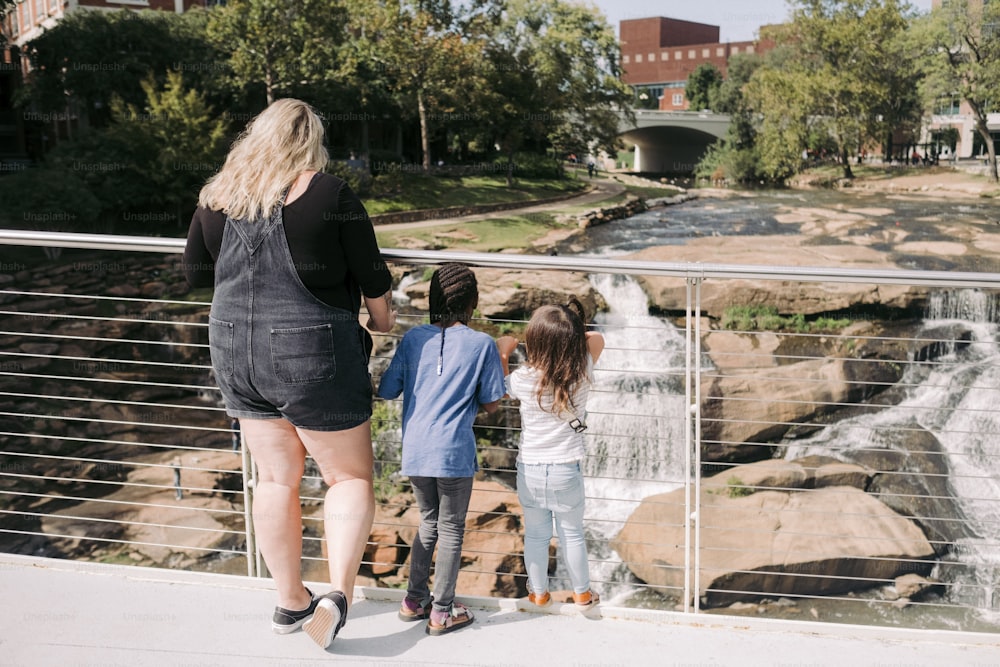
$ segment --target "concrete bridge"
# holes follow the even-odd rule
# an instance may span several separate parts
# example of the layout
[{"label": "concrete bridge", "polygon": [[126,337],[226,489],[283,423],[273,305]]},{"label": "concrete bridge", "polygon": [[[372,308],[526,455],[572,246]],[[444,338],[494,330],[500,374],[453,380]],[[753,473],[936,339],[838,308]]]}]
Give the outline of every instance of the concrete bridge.
[{"label": "concrete bridge", "polygon": [[725,136],[730,123],[730,116],[708,112],[637,110],[635,112],[635,123],[621,123],[620,135],[627,146],[635,145],[634,170],[640,172],[667,173],[691,173],[710,144]]}]

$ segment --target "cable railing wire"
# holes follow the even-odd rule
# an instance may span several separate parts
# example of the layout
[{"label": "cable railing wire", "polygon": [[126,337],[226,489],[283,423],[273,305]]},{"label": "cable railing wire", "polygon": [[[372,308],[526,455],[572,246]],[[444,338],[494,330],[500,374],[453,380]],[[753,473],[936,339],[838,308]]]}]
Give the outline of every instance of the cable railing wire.
[{"label": "cable railing wire", "polygon": [[[58,513],[46,514],[47,509],[91,502],[126,508],[216,512],[220,509],[185,505],[191,494],[229,498],[225,515],[233,525],[217,529],[227,539],[247,543],[244,500],[252,489],[185,480],[192,475],[235,479],[242,476],[238,459],[232,459],[236,470],[186,459],[178,467],[170,463],[170,456],[215,457],[242,451],[243,445],[232,445],[237,432],[229,425],[208,364],[204,317],[208,302],[40,292],[0,289],[0,296],[33,300],[34,306],[26,311],[4,310],[8,320],[0,338],[39,345],[84,346],[70,354],[52,350],[34,351],[6,343],[0,350],[0,382],[43,382],[47,388],[64,384],[61,390],[18,387],[0,390],[5,407],[0,412],[0,437],[24,450],[32,442],[59,449],[39,455],[36,470],[4,468],[31,455],[4,445],[0,461],[0,533],[86,544],[88,540],[113,549],[146,545],[177,549],[185,545],[161,545],[154,540],[63,534],[39,530],[11,531],[10,520],[29,522],[61,517]],[[594,408],[590,413],[589,442],[603,442],[608,450],[587,456],[588,526],[604,542],[628,525],[655,530],[684,528],[662,520],[647,522],[630,516],[643,507],[672,507],[678,518],[688,511],[684,503],[659,503],[653,496],[618,497],[639,484],[671,493],[682,490],[693,478],[703,485],[709,473],[724,476],[753,461],[714,461],[704,470],[662,460],[649,447],[683,446],[683,434],[694,423],[717,428],[792,429],[822,430],[837,422],[825,416],[841,411],[876,414],[891,407],[918,418],[926,408],[916,404],[892,406],[840,398],[817,400],[771,396],[717,396],[727,410],[720,416],[703,415],[698,393],[685,408],[683,400],[665,414],[644,414],[636,400],[669,394],[683,399],[684,383],[693,380],[683,362],[677,367],[657,369],[598,365],[592,400],[619,400],[616,408]],[[949,290],[971,287],[1000,289],[1000,275],[823,268],[744,267],[638,262],[606,258],[530,257],[468,253],[388,250],[384,255],[391,261],[433,265],[446,261],[464,261],[474,266],[565,272],[669,276],[698,285],[707,280],[747,279],[918,285]],[[914,351],[940,346],[926,358],[883,359],[851,356],[842,351],[813,356],[808,353],[715,350],[711,356],[726,361],[726,370],[714,368],[698,345],[693,348],[692,372],[701,375],[701,393],[706,393],[713,378],[734,381],[761,379],[790,386],[823,387],[824,378],[798,378],[793,371],[796,362],[820,360],[862,368],[889,362],[908,374],[910,368],[949,372],[961,347],[991,353],[988,343],[930,335],[913,338],[826,333],[778,333],[768,334],[812,345],[825,342],[898,345]],[[497,457],[481,464],[481,476],[495,486],[482,490],[507,508],[470,511],[470,520],[521,521],[512,485],[513,469],[498,461],[516,456],[518,414],[516,404],[506,402],[498,414],[476,428],[477,437],[492,440],[478,448],[480,456]],[[395,418],[372,422],[376,431],[396,434],[395,438],[377,437],[380,505],[375,527],[400,534],[416,531],[413,514],[405,514],[413,500],[406,482],[397,476],[401,446],[397,400]],[[73,247],[153,253],[177,253],[183,248],[183,240],[116,237],[113,244],[100,235],[27,234],[0,231],[0,243]],[[650,590],[683,598],[685,587],[645,581],[630,575],[622,580],[608,574],[644,564],[602,546],[590,555],[594,580],[616,592]],[[73,448],[119,448],[117,455],[133,455],[123,445],[135,446],[146,459],[127,468],[162,475],[160,483],[93,479],[71,466],[111,466],[115,460],[102,451],[73,457]],[[877,477],[906,481],[919,475],[929,482],[960,482],[983,486],[995,480],[989,473],[923,471],[864,467],[870,480]],[[988,533],[968,548],[961,537],[929,536],[926,543],[951,555],[997,547],[998,508],[995,514],[977,517],[976,529]],[[826,578],[856,584],[870,590],[892,585],[894,579],[860,574],[853,576],[795,573],[772,567],[759,570],[730,570],[731,574],[810,580]],[[990,429],[970,426],[973,418],[990,418],[990,407],[975,404],[958,408],[936,407],[968,420],[948,425],[948,435],[989,439]],[[721,438],[702,438],[695,446],[772,447],[777,455],[815,446],[807,439],[777,439],[772,442],[750,442]],[[959,499],[936,487],[924,491],[868,490],[869,497],[919,503],[953,502]],[[906,392],[931,386],[921,379],[884,381],[852,377],[844,386],[867,395],[887,387]],[[165,497],[177,491],[186,497],[172,504],[89,496],[99,489],[149,490]],[[778,418],[747,417],[739,412],[778,403],[799,409],[814,408],[817,415],[801,421]],[[700,515],[693,525],[705,553],[744,553],[753,548],[719,546],[711,543],[711,532],[730,530],[725,525],[711,526]],[[599,322],[592,327],[608,335],[622,333],[641,340],[658,329],[628,319],[623,323]],[[961,516],[937,515],[933,505],[907,513],[903,520],[964,527],[967,520]],[[305,537],[309,561],[322,562],[322,516],[303,517],[311,533]],[[468,542],[467,556],[518,560],[520,553],[516,540],[492,552],[473,539]],[[810,493],[813,489],[771,483],[727,485],[737,493]],[[927,429],[903,422],[889,425],[870,423],[858,428],[895,437],[916,436]],[[997,458],[988,452],[957,451],[944,454],[917,446],[907,451],[910,456],[945,456],[953,461]],[[378,382],[377,369],[387,364],[400,333],[377,338],[373,381]],[[824,447],[828,455],[884,451],[872,443],[835,441]],[[717,587],[696,590],[696,596],[739,596],[759,600],[774,596],[769,590],[738,591]],[[301,496],[306,507],[319,506],[323,499],[321,478],[307,474]],[[607,353],[643,356],[661,352],[646,342],[633,346],[608,344]],[[522,331],[523,319],[505,317],[492,320],[477,317],[476,326]],[[83,312],[89,300],[109,305],[118,300],[131,311],[116,315]],[[87,493],[11,489],[28,479],[32,484],[86,487]],[[968,608],[944,595],[910,602],[924,608]],[[976,488],[964,491],[960,502],[997,506],[998,499]],[[860,606],[866,602],[855,596],[810,595],[792,592],[784,596],[794,599],[841,600]],[[855,556],[860,562],[889,562],[903,568],[926,562],[900,557]],[[391,570],[389,585],[399,585],[404,562],[382,563],[366,560],[365,566]],[[86,346],[130,346],[136,358],[87,350]],[[798,530],[782,533],[786,539],[836,537],[820,530],[821,518],[816,531]],[[990,567],[988,562],[948,560],[948,567],[977,572]],[[486,541],[510,536],[509,530],[487,525],[477,529]],[[125,521],[122,526],[164,530],[175,526],[150,520]],[[72,313],[47,312],[36,304],[49,298],[55,311],[68,299],[74,302]],[[864,517],[848,508],[830,507],[824,514],[843,518]],[[181,382],[158,376],[180,372],[200,375],[199,381]],[[372,540],[369,547],[408,550],[409,546],[386,540]],[[78,364],[73,373],[37,369],[47,364]],[[13,497],[33,500],[40,507],[8,509]],[[636,435],[632,429],[650,429],[638,451],[629,448]],[[401,313],[402,326],[423,322],[422,314]],[[477,561],[467,568],[470,575],[495,575]],[[939,581],[939,589],[958,589],[979,583]],[[89,417],[66,413],[88,405],[101,410]],[[203,438],[211,446],[196,447],[175,436]],[[66,325],[93,327],[94,334],[59,330]],[[662,544],[618,537],[619,542],[643,547]],[[752,372],[745,369],[768,359],[774,369]],[[986,379],[968,386],[970,392],[993,389]],[[688,563],[660,563],[665,570],[683,572]],[[163,392],[163,396],[116,395],[122,391]],[[762,332],[726,330],[728,334],[751,339]],[[157,327],[122,336],[126,326]],[[159,354],[165,350],[191,360],[182,363]],[[184,320],[177,320],[166,306],[182,307]],[[189,532],[208,535],[216,528],[197,526]],[[622,388],[610,384],[626,374],[631,382]],[[661,383],[655,393],[639,385],[643,382]],[[93,522],[109,526],[115,519],[95,516]],[[524,572],[503,573],[524,584]],[[852,536],[862,542],[879,542],[876,536]],[[704,611],[705,601],[694,600],[694,612]],[[696,513],[710,508],[703,500],[692,509]],[[96,332],[100,326],[115,327],[111,335]],[[176,468],[183,482],[169,483]],[[194,332],[182,340],[169,332]],[[748,540],[761,530],[746,527]],[[257,555],[244,552],[240,560],[253,560]],[[135,443],[121,435],[138,433]],[[560,565],[555,577],[566,581]],[[56,471],[59,465],[70,466],[63,474]],[[820,466],[813,466],[808,474],[817,475]],[[234,550],[219,548],[218,553],[232,554]],[[654,437],[652,428],[667,429]],[[26,324],[24,332],[17,329],[18,321]],[[34,330],[43,322],[51,328]],[[149,355],[138,352],[148,344]],[[191,546],[192,552],[211,548]],[[395,514],[399,523],[385,520]],[[680,325],[677,333],[690,336]],[[137,410],[151,413],[142,419]],[[824,515],[810,509],[809,516]]]}]

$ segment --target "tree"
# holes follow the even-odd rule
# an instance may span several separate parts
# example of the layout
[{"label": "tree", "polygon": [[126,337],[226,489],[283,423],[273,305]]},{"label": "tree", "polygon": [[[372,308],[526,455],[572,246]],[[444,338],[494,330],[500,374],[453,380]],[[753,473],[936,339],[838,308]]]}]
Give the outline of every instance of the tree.
[{"label": "tree", "polygon": [[977,132],[986,147],[991,181],[998,182],[998,167],[995,146],[987,125],[988,113],[1000,110],[1000,2],[981,2],[966,0],[952,0],[934,9],[920,23],[920,37],[926,48],[924,63],[927,74],[925,95],[930,100],[943,95],[956,95],[968,105],[972,112]]},{"label": "tree", "polygon": [[603,150],[613,155],[617,151],[619,126],[630,112],[632,93],[620,80],[619,46],[604,16],[587,6],[556,0],[495,0],[487,3],[491,20],[484,23],[486,46],[480,80],[482,84],[476,92],[477,107],[482,109],[481,132],[507,156],[509,182],[516,152],[526,145],[549,145],[558,153],[587,150]]},{"label": "tree", "polygon": [[351,28],[359,44],[354,47],[362,57],[366,58],[405,114],[416,118],[419,124],[421,141],[421,163],[424,170],[429,172],[432,162],[431,143],[434,133],[455,110],[479,54],[478,46],[463,35],[449,0],[389,0],[382,2],[363,0],[353,5],[357,10],[351,12]]},{"label": "tree", "polygon": [[80,182],[98,206],[93,219],[81,217],[77,224],[99,224],[103,231],[162,228],[167,221],[182,226],[193,210],[198,191],[207,178],[219,168],[226,148],[226,123],[205,103],[203,94],[186,88],[180,72],[170,72],[162,88],[152,76],[142,83],[147,99],[140,107],[116,97],[111,102],[113,120],[107,127],[95,130],[75,140],[62,143],[47,155],[44,167],[52,176],[52,182]]},{"label": "tree", "polygon": [[[193,10],[179,16],[170,12],[121,10],[110,12],[79,11],[70,13],[25,46],[24,53],[31,62],[32,72],[18,92],[18,104],[41,114],[70,112],[79,117],[82,125],[106,126],[111,120],[110,101],[115,94],[128,103],[140,105],[147,99],[141,83],[151,75],[162,85],[169,70],[185,71],[191,84],[208,91],[221,91],[218,63],[221,57],[205,40],[205,12]],[[215,92],[218,102],[228,99],[225,95]]]},{"label": "tree", "polygon": [[716,95],[723,81],[723,76],[717,67],[710,63],[702,63],[693,71],[689,74],[685,89],[685,94],[688,99],[690,110],[698,110],[711,109],[713,96]]},{"label": "tree", "polygon": [[757,54],[736,54],[727,63],[728,76],[718,86],[713,94],[710,109],[715,112],[727,114],[731,117],[725,140],[713,144],[700,162],[696,171],[700,178],[713,178],[720,170],[727,179],[737,182],[753,183],[766,178],[760,164],[760,156],[757,145],[757,121],[760,116],[750,105],[744,90],[763,60]]},{"label": "tree", "polygon": [[143,154],[137,150],[136,161],[130,166],[138,172],[138,176],[153,187],[155,193],[150,203],[174,210],[178,224],[183,224],[186,210],[191,208],[203,183],[219,169],[226,149],[226,123],[213,112],[200,92],[185,88],[182,74],[172,71],[161,89],[151,77],[142,83],[147,98],[141,109],[117,99],[113,100],[112,107],[117,122],[111,131],[126,141],[138,147],[148,146],[151,150]]},{"label": "tree", "polygon": [[222,53],[228,53],[228,63],[232,70],[234,83],[241,88],[249,87],[262,91],[267,104],[304,86],[318,85],[345,76],[339,68],[338,49],[347,37],[347,13],[343,4],[326,0],[230,0],[210,11],[207,31],[210,40]]},{"label": "tree", "polygon": [[782,50],[756,73],[752,87],[753,105],[765,115],[760,134],[762,157],[772,175],[779,176],[793,165],[801,151],[807,148],[809,135],[831,138],[846,178],[852,177],[849,155],[868,140],[880,136],[885,129],[886,111],[903,90],[916,84],[903,76],[886,79],[884,73],[888,69],[896,73],[913,64],[900,61],[897,45],[907,25],[909,6],[897,0],[795,0],[791,23],[773,28],[771,35]]}]

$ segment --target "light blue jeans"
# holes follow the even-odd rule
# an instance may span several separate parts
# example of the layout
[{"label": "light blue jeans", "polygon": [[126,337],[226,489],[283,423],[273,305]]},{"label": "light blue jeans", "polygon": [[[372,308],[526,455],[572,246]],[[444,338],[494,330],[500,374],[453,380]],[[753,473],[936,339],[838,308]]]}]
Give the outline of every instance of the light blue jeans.
[{"label": "light blue jeans", "polygon": [[528,576],[528,590],[539,595],[548,590],[549,545],[553,532],[553,520],[574,592],[583,593],[590,589],[588,558],[583,526],[585,498],[583,473],[579,462],[554,464],[526,464],[517,462],[517,485],[518,497],[524,513],[524,558]]}]

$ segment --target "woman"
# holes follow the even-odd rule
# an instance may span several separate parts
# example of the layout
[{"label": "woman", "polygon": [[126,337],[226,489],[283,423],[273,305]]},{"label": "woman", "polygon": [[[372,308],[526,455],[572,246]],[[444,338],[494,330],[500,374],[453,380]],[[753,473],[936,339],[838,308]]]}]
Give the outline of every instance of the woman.
[{"label": "woman", "polygon": [[[371,338],[358,322],[362,296],[369,314],[368,328],[385,333],[395,325],[395,313],[391,308],[391,277],[379,254],[372,225],[363,206],[343,180],[321,172],[328,162],[321,119],[310,106],[295,99],[279,99],[252,120],[233,145],[222,168],[201,190],[184,253],[184,272],[192,287],[215,286],[208,327],[212,366],[230,417],[239,419],[242,436],[259,470],[252,509],[257,541],[279,596],[271,628],[280,635],[302,628],[325,649],[343,625],[374,515],[370,422],[372,390],[368,366]],[[302,531],[299,489],[307,454],[314,458],[328,487],[324,514],[332,592],[317,597],[304,587],[301,576]]]}]

